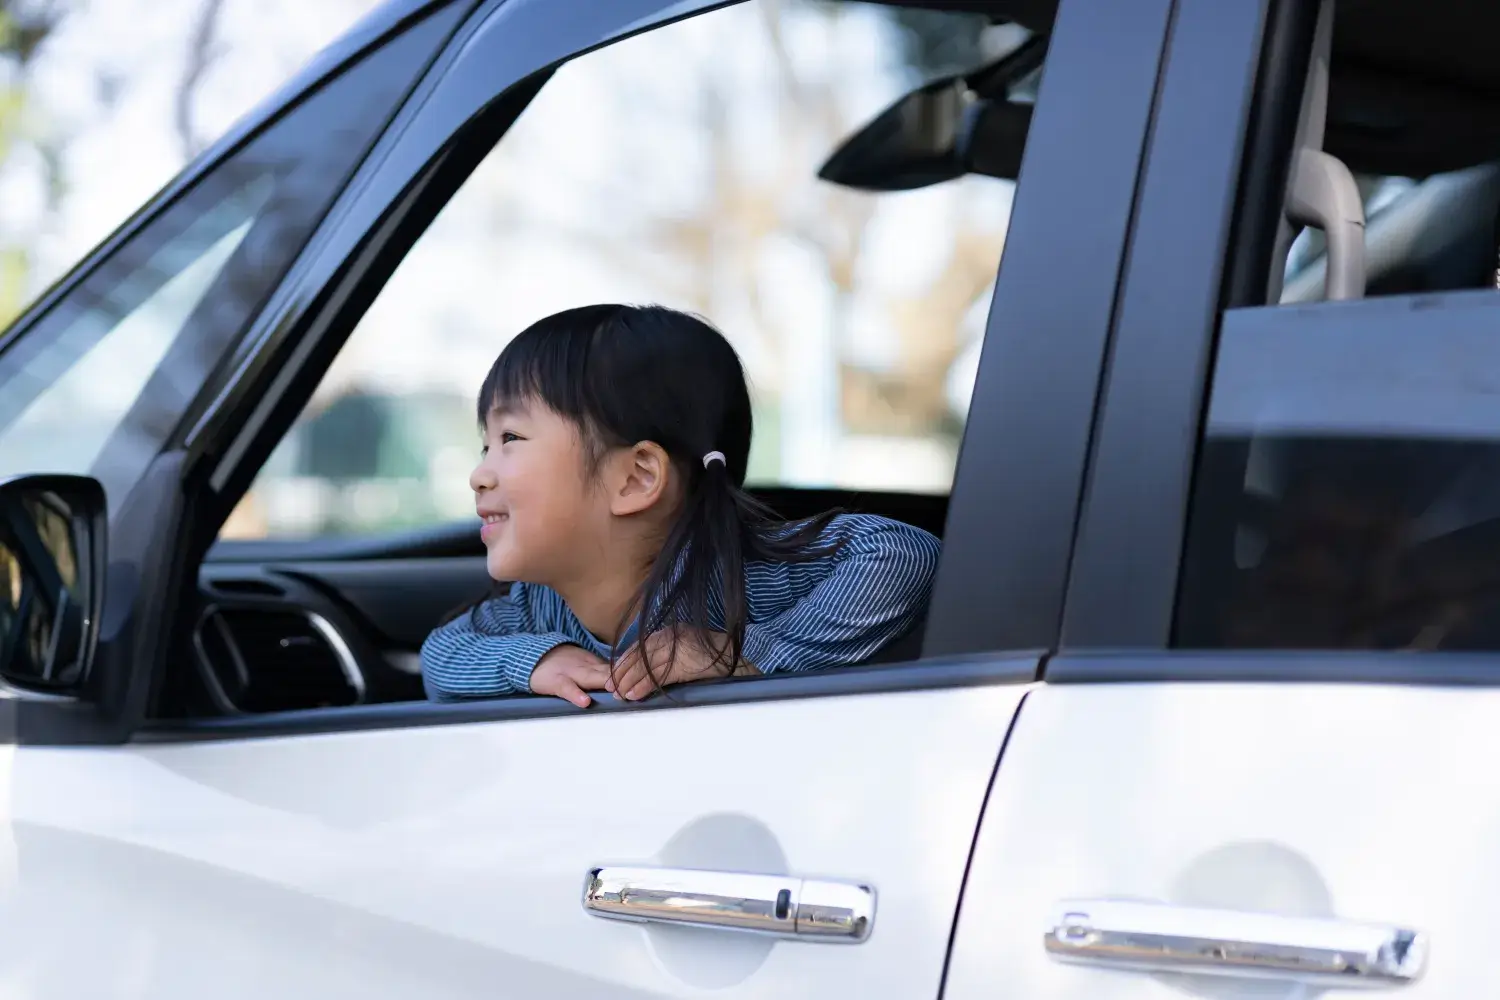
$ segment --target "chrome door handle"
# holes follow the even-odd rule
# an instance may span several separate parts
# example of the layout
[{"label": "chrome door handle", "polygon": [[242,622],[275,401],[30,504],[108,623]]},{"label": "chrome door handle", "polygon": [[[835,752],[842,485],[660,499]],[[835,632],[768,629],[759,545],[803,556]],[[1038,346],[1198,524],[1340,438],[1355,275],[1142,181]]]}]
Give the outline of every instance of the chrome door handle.
[{"label": "chrome door handle", "polygon": [[1056,960],[1102,967],[1192,974],[1293,980],[1310,985],[1348,988],[1405,986],[1419,979],[1428,953],[1427,935],[1414,930],[1331,919],[1304,918],[1121,900],[1067,900],[1059,904],[1045,932],[1045,949]]},{"label": "chrome door handle", "polygon": [[872,888],[857,884],[784,876],[683,869],[641,867],[599,867],[588,872],[583,895],[584,909],[596,916],[638,922],[654,922],[770,934],[784,937],[835,942],[859,942],[868,937],[874,916],[875,896]]}]

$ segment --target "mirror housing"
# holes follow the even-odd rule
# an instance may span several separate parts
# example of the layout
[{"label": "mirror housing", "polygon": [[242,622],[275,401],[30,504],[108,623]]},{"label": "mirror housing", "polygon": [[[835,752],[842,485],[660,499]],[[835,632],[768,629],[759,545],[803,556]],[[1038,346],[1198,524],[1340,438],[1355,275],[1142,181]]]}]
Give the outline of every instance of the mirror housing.
[{"label": "mirror housing", "polygon": [[820,179],[846,187],[872,191],[895,191],[916,189],[975,174],[1015,180],[1031,119],[1031,105],[977,97],[962,76],[932,82],[901,98],[841,144],[817,172]]},{"label": "mirror housing", "polygon": [[92,477],[68,475],[28,475],[0,482],[0,677],[20,687],[59,693],[78,689],[87,678],[97,647],[107,555],[107,503],[102,485]]}]

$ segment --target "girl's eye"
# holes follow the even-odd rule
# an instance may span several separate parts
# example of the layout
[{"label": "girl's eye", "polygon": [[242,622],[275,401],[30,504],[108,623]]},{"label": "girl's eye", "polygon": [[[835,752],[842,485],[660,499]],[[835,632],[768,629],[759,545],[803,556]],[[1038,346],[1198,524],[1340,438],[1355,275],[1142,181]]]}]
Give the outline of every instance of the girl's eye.
[{"label": "girl's eye", "polygon": [[481,458],[484,458],[488,456],[489,449],[489,445],[482,445],[481,450]]},{"label": "girl's eye", "polygon": [[520,440],[519,436],[510,432],[502,432],[500,436],[501,445]]}]

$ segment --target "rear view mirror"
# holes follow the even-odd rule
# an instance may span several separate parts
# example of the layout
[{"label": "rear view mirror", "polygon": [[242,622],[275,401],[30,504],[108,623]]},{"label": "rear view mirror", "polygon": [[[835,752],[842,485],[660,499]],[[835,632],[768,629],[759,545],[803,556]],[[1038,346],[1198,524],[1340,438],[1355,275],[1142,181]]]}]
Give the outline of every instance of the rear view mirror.
[{"label": "rear view mirror", "polygon": [[841,143],[819,170],[819,178],[846,187],[874,191],[911,190],[973,174],[1016,180],[1031,120],[1032,106],[1027,100],[1028,82],[1037,79],[1046,53],[1047,38],[1034,35],[1001,58],[974,71],[929,82],[901,98]]},{"label": "rear view mirror", "polygon": [[23,476],[0,483],[0,674],[21,686],[53,690],[77,687],[87,674],[96,646],[106,557],[107,510],[104,490],[95,478],[66,475]]},{"label": "rear view mirror", "polygon": [[840,145],[819,170],[819,178],[846,187],[876,191],[911,190],[974,174],[1015,180],[1031,119],[1031,105],[976,97],[962,77],[933,82],[903,97]]}]

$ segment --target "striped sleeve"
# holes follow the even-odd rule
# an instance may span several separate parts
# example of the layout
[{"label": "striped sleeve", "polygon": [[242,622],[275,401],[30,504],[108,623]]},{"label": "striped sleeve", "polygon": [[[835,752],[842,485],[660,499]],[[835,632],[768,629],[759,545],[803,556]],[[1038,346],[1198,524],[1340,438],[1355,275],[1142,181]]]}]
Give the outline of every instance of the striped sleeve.
[{"label": "striped sleeve", "polygon": [[932,534],[899,522],[869,515],[850,515],[837,519],[830,528],[832,538],[841,538],[843,545],[826,559],[811,563],[756,567],[764,572],[789,577],[784,582],[768,579],[758,586],[801,589],[791,577],[812,573],[811,587],[777,615],[747,626],[743,656],[763,674],[801,671],[863,662],[915,626],[923,615],[930,597],[941,545]]},{"label": "striped sleeve", "polygon": [[550,622],[538,622],[525,584],[515,584],[508,595],[485,602],[429,634],[420,651],[424,687],[430,700],[442,702],[525,694],[530,694],[529,679],[538,661],[552,649],[572,641],[564,632],[542,631]]}]

